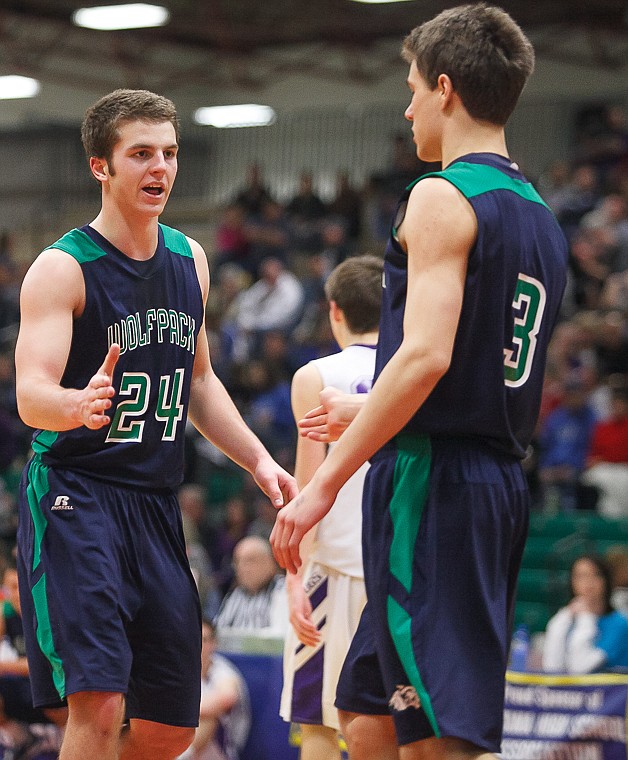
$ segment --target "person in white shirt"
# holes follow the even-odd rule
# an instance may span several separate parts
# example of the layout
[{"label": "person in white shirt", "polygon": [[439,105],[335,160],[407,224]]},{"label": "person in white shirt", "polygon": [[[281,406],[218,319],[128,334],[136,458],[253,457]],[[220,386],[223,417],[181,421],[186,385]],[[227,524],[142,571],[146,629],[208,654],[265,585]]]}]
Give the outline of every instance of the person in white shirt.
[{"label": "person in white shirt", "polygon": [[199,724],[191,747],[178,760],[238,760],[240,752],[244,746],[248,737],[251,721],[251,715],[248,690],[244,678],[234,665],[227,659],[216,652],[216,632],[212,623],[204,619],[202,626],[201,675],[201,696]]},{"label": "person in white shirt", "polygon": [[[364,478],[368,467],[366,462],[341,489],[331,510],[310,534],[301,548],[303,563],[298,573],[286,576],[291,624],[284,650],[284,683],[280,713],[285,720],[298,723],[302,729],[301,760],[330,760],[341,757],[338,742],[339,718],[334,702],[339,674],[366,600],[361,545],[361,509]],[[296,371],[292,383],[292,407],[297,422],[309,410],[318,405],[320,393],[369,393],[373,379],[380,308],[383,261],[375,256],[358,256],[346,260],[333,270],[325,284],[331,329],[342,351],[310,362]],[[295,476],[300,487],[305,485],[334,445],[300,437],[297,446]]]},{"label": "person in white shirt", "polygon": [[560,672],[574,674],[590,673],[603,670],[628,668],[628,618],[611,606],[612,581],[610,567],[603,559],[594,555],[583,555],[574,562],[571,571],[571,581],[573,597],[569,604],[558,611],[548,622],[543,651],[543,670],[550,672]]}]

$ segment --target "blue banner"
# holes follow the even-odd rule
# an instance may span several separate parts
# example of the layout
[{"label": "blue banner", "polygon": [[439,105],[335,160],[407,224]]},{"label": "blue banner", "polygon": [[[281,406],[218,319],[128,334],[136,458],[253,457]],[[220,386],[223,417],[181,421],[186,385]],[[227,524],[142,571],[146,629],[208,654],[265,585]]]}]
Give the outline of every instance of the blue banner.
[{"label": "blue banner", "polygon": [[501,760],[628,760],[626,745],[628,675],[610,674],[597,674],[581,676],[553,676],[508,672],[507,677],[503,736]]}]

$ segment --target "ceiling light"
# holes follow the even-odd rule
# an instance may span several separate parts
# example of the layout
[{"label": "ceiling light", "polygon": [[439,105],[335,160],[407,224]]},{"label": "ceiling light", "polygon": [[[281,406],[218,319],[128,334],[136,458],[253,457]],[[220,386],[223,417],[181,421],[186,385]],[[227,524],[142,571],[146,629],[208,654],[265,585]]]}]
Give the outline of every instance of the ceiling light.
[{"label": "ceiling light", "polygon": [[28,98],[33,97],[40,91],[40,84],[38,80],[27,77],[16,75],[8,75],[6,76],[0,76],[0,99],[7,99]]},{"label": "ceiling light", "polygon": [[75,25],[96,30],[116,30],[155,27],[164,25],[169,19],[170,13],[165,7],[142,3],[127,4],[81,8],[74,12],[72,18]]},{"label": "ceiling light", "polygon": [[210,107],[203,107],[196,110],[194,114],[195,121],[199,124],[212,126],[220,128],[229,128],[263,126],[272,124],[276,118],[276,112],[269,106],[253,104]]}]

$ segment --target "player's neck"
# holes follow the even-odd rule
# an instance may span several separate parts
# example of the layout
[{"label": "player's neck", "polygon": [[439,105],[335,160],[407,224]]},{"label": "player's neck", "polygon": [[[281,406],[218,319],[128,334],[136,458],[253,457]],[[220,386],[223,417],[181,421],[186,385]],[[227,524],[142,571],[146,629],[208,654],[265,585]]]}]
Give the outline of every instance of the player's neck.
[{"label": "player's neck", "polygon": [[378,339],[378,331],[373,331],[365,333],[354,333],[347,331],[346,332],[339,342],[341,349],[344,349],[352,345],[376,346]]},{"label": "player's neck", "polygon": [[475,120],[466,115],[462,119],[443,135],[442,148],[442,164],[444,168],[462,156],[474,153],[492,153],[508,157],[508,152],[506,144],[504,129],[499,126]]},{"label": "player's neck", "polygon": [[158,240],[158,217],[149,217],[131,218],[117,212],[113,214],[103,207],[91,226],[123,253],[133,259],[146,260],[154,255]]}]

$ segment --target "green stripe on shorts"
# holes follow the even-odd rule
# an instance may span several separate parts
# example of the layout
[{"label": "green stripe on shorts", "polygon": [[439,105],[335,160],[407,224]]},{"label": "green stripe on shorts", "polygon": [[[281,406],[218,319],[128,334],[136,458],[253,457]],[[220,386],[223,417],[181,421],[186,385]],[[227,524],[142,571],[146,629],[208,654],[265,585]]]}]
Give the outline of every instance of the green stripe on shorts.
[{"label": "green stripe on shorts", "polygon": [[28,472],[27,498],[34,527],[35,537],[33,551],[33,563],[32,568],[33,572],[39,565],[41,556],[41,546],[45,530],[47,526],[47,520],[40,507],[40,503],[44,496],[49,492],[48,473],[48,467],[42,464],[39,457],[35,456],[30,464]]},{"label": "green stripe on shorts", "polygon": [[[62,699],[65,697],[65,675],[62,662],[54,647],[46,590],[46,577],[45,572],[31,589],[37,621],[37,628],[36,635],[41,650],[50,663],[54,685]],[[48,467],[42,464],[40,459],[36,454],[29,467],[28,474],[27,497],[35,533],[33,551],[33,558],[32,571],[37,570],[41,560],[41,546],[47,525],[47,521],[40,505],[42,498],[49,492]]]},{"label": "green stripe on shorts", "polygon": [[41,650],[51,664],[53,681],[61,700],[65,698],[65,674],[62,661],[55,649],[49,615],[46,588],[46,575],[44,574],[32,588],[32,592],[37,620],[37,639]]},{"label": "green stripe on shorts", "polygon": [[[431,445],[429,437],[401,435],[396,438],[398,448],[393,480],[393,494],[389,509],[393,526],[393,538],[391,544],[389,559],[390,572],[410,594],[412,588],[414,551],[423,509],[428,494],[431,459]],[[431,725],[436,737],[441,737],[429,696],[422,681],[413,651],[410,615],[390,594],[387,601],[387,614],[389,630],[402,664],[421,701],[421,705]]]}]

